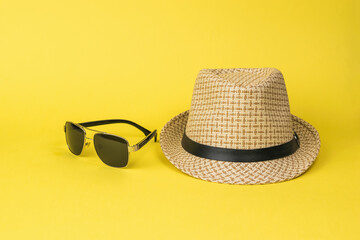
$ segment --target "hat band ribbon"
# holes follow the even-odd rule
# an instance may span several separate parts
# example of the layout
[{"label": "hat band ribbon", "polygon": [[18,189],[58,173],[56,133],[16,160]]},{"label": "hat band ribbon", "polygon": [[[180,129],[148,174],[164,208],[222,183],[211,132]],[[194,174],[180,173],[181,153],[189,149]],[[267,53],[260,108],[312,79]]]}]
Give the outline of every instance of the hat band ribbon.
[{"label": "hat band ribbon", "polygon": [[295,153],[300,146],[300,142],[298,136],[294,131],[294,136],[292,140],[283,144],[265,148],[257,149],[248,149],[250,150],[224,148],[211,146],[202,144],[194,141],[189,138],[184,132],[182,140],[182,147],[188,152],[193,155],[204,158],[209,159],[222,161],[235,162],[254,162],[271,160],[285,157]]}]

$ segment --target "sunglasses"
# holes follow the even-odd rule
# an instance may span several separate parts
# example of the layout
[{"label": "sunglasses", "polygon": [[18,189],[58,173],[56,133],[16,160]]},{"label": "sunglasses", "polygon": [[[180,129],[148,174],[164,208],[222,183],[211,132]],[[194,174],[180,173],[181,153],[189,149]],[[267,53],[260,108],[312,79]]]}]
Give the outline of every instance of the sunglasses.
[{"label": "sunglasses", "polygon": [[[140,149],[153,138],[156,143],[157,135],[157,129],[152,132],[137,124],[129,120],[117,119],[113,119],[109,120],[104,120],[80,123],[66,122],[64,128],[68,148],[73,154],[78,155],[82,153],[85,146],[89,146],[92,139],[96,152],[100,159],[107,165],[113,167],[124,167],[128,165],[129,152],[134,152]],[[125,138],[115,135],[88,128],[90,127],[109,124],[113,124],[115,123],[125,123],[134,126],[145,134],[145,138],[133,146],[129,145],[129,142]],[[87,137],[86,130],[96,132],[92,138]]]}]

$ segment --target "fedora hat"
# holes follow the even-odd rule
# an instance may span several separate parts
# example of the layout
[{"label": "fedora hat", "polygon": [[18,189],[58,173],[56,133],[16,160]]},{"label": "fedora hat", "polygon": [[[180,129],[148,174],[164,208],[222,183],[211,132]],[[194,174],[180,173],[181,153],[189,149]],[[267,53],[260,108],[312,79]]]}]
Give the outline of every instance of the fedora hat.
[{"label": "fedora hat", "polygon": [[291,114],[285,82],[282,73],[274,68],[236,68],[232,69],[204,69],[199,72],[194,87],[190,109],[176,116],[166,123],[160,134],[160,144],[164,154],[174,166],[183,172],[194,177],[213,182],[236,184],[262,184],[279,182],[292,179],[302,174],[310,167],[317,157],[320,147],[320,139],[317,130],[311,125],[298,117]]}]

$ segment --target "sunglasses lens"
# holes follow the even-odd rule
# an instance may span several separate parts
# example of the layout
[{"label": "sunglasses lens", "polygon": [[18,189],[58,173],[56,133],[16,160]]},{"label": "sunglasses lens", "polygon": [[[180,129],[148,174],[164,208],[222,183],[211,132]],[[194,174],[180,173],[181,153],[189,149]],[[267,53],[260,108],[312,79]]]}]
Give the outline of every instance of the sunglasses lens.
[{"label": "sunglasses lens", "polygon": [[115,136],[106,134],[94,134],[94,145],[97,153],[101,160],[106,164],[113,167],[125,167],[128,162],[128,142],[124,139],[120,137]]},{"label": "sunglasses lens", "polygon": [[65,132],[67,144],[69,148],[69,149],[73,154],[78,155],[81,153],[84,145],[85,134],[83,130],[79,127],[72,123],[68,122],[66,122],[65,127]]}]

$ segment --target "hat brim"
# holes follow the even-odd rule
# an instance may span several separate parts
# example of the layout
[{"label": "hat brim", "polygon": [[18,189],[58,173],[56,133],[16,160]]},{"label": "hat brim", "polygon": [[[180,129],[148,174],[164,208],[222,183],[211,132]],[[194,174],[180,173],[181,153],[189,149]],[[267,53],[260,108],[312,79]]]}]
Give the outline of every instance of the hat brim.
[{"label": "hat brim", "polygon": [[314,162],[318,154],[320,147],[320,140],[318,132],[313,126],[292,114],[293,126],[300,140],[300,148],[292,155],[282,158],[267,161],[255,162],[229,162],[206,159],[192,155],[183,149],[181,143],[182,138],[188,118],[188,110],[171,119],[163,128],[160,134],[160,143],[163,153],[174,166],[183,172],[194,177],[209,181],[222,183],[235,184],[263,184],[279,182],[289,180],[297,177],[306,171]]}]

